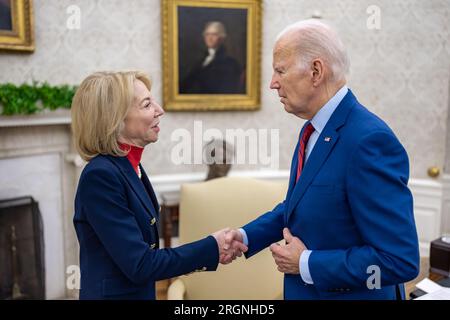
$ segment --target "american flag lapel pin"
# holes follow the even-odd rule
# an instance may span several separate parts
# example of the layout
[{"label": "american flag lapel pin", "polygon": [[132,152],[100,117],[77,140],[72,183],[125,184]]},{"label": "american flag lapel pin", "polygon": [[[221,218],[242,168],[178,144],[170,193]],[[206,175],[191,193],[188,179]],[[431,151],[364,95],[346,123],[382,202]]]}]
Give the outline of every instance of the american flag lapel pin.
[{"label": "american flag lapel pin", "polygon": [[324,140],[326,142],[330,142],[331,141],[331,137],[325,137]]}]

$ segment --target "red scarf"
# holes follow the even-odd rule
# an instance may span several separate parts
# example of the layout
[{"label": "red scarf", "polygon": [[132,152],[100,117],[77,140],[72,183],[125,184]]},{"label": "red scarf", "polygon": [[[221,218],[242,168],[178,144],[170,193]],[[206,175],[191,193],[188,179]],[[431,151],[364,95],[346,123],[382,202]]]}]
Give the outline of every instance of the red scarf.
[{"label": "red scarf", "polygon": [[131,164],[136,173],[139,174],[139,170],[138,167],[141,160],[142,154],[145,148],[137,146],[123,143],[119,143],[119,147],[124,151],[128,152],[127,157],[127,158]]}]

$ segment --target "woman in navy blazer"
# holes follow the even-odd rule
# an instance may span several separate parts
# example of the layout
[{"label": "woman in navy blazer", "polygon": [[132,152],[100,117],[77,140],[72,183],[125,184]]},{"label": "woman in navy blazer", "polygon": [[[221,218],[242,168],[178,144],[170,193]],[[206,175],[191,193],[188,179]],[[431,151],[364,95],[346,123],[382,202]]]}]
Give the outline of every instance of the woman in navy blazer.
[{"label": "woman in navy blazer", "polygon": [[223,250],[224,238],[227,229],[221,230],[203,239],[175,248],[159,249],[158,220],[159,206],[151,184],[140,162],[140,158],[146,145],[158,140],[160,118],[165,112],[154,100],[150,93],[151,84],[147,76],[140,72],[98,72],[88,77],[82,82],[73,99],[72,106],[72,127],[75,145],[79,153],[88,163],[81,174],[75,200],[74,224],[80,247],[80,260],[81,280],[80,299],[155,299],[155,281],[174,277],[194,271],[204,271],[215,270],[219,262],[227,264],[247,248],[237,242],[233,249]]}]

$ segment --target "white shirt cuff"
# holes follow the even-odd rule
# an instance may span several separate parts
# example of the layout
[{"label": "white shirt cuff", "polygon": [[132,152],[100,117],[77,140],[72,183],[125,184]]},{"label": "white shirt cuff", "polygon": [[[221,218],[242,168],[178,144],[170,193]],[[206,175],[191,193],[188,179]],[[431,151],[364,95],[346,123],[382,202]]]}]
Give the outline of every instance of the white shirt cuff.
[{"label": "white shirt cuff", "polygon": [[299,261],[300,274],[303,281],[308,284],[313,284],[313,282],[309,269],[309,257],[312,252],[311,250],[304,250],[301,255]]},{"label": "white shirt cuff", "polygon": [[241,234],[243,238],[243,242],[248,248],[248,238],[246,233],[244,229],[243,228],[239,228],[238,230]]}]

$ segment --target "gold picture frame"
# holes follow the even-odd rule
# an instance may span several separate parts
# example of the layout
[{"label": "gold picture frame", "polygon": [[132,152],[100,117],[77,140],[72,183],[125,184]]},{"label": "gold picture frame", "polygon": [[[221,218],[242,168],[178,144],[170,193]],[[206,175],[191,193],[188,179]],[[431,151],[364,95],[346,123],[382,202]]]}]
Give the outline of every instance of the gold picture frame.
[{"label": "gold picture frame", "polygon": [[162,0],[163,74],[163,99],[165,109],[169,111],[213,111],[236,110],[258,110],[260,106],[261,24],[261,0]]},{"label": "gold picture frame", "polygon": [[34,29],[33,8],[33,4],[32,0],[0,0],[0,20],[3,22],[0,25],[0,50],[11,50],[32,52],[35,48],[34,41]]}]

